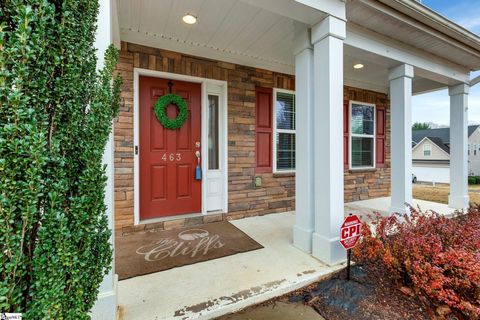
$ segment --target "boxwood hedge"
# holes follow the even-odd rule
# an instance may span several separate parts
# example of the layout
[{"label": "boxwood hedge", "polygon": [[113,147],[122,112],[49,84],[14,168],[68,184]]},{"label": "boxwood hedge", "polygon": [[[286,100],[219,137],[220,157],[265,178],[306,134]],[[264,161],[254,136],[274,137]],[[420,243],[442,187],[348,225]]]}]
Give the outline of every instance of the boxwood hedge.
[{"label": "boxwood hedge", "polygon": [[104,69],[97,71],[94,43],[99,5],[97,0],[2,0],[0,4],[0,258],[0,312],[22,312],[25,319],[86,319],[96,299],[99,286],[111,263],[112,254],[104,202],[105,169],[102,163],[102,155],[111,130],[112,120],[118,110],[121,80],[112,74],[119,53],[112,47],[107,50]]}]

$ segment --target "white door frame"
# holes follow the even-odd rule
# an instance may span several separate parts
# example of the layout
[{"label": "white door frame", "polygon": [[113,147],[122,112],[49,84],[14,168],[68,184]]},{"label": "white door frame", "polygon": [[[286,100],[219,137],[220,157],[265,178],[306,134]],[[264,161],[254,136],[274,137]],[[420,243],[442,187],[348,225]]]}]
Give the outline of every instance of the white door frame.
[{"label": "white door frame", "polygon": [[209,85],[214,85],[221,88],[220,101],[220,128],[219,132],[220,148],[220,162],[223,169],[223,205],[221,209],[222,212],[227,212],[228,208],[228,119],[227,121],[228,107],[227,82],[219,80],[209,79],[165,72],[139,68],[134,68],[134,81],[133,85],[134,103],[133,109],[134,117],[134,134],[133,138],[134,146],[140,150],[139,145],[140,141],[139,110],[139,76],[145,76],[196,83],[201,83],[201,148],[202,170],[202,183],[201,187],[202,193],[201,198],[202,204],[201,209],[201,213],[187,214],[155,218],[142,221],[140,219],[140,195],[139,154],[134,153],[134,225],[141,224],[148,220],[148,223],[174,219],[176,218],[197,216],[208,214],[206,191],[207,187],[208,151],[207,147],[208,131],[208,89]]}]

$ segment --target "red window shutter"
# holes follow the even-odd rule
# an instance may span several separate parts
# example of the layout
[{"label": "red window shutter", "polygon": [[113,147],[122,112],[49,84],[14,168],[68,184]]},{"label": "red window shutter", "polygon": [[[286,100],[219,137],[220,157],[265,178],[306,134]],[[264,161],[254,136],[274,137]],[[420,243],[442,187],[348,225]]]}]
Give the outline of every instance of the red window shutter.
[{"label": "red window shutter", "polygon": [[344,120],[343,119],[344,125],[344,154],[344,168],[347,169],[349,168],[349,100],[344,100],[343,112]]},{"label": "red window shutter", "polygon": [[272,172],[272,109],[273,105],[272,101],[273,91],[271,88],[263,88],[257,87],[256,90],[256,172],[261,173]]},{"label": "red window shutter", "polygon": [[386,130],[386,111],[384,107],[378,107],[377,105],[376,112],[376,167],[381,168],[385,166],[385,152]]}]

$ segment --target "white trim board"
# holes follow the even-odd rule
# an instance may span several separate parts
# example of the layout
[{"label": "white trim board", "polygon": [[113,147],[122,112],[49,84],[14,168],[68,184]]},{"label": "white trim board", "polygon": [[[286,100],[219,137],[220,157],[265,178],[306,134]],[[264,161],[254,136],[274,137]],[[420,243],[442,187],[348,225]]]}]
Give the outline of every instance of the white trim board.
[{"label": "white trim board", "polygon": [[[375,104],[352,100],[349,101],[348,113],[349,111],[348,118],[349,119],[348,124],[349,128],[348,129],[349,137],[348,146],[348,150],[349,170],[355,171],[356,170],[360,171],[363,170],[372,170],[376,169],[376,125],[377,117],[376,112],[377,108]],[[372,162],[373,162],[372,166],[352,167],[352,108],[352,104],[354,104],[373,107],[374,109],[373,114],[374,118],[373,123],[373,137],[370,135],[361,135],[357,134],[354,136],[358,137],[373,138],[373,149]]]},{"label": "white trim board", "polygon": [[414,66],[416,75],[442,83],[447,84],[451,82],[456,82],[467,83],[469,80],[469,69],[442,58],[415,48],[404,44],[400,42],[361,27],[350,22],[347,26],[347,36],[343,44],[350,46],[394,60]]},{"label": "white trim board", "polygon": [[[277,128],[276,115],[276,111],[277,93],[286,93],[291,94],[295,96],[295,91],[291,90],[277,88],[273,88],[272,95],[272,163],[272,173],[294,173],[296,169],[282,170],[277,170],[277,133],[283,131]],[[296,140],[296,126],[294,131],[292,130],[295,135],[295,142]],[[297,106],[295,104],[295,118],[296,116],[296,110]],[[289,129],[285,131],[290,131]]]},{"label": "white trim board", "polygon": [[[207,190],[208,162],[207,138],[208,132],[207,120],[208,112],[208,93],[213,92],[219,95],[220,109],[220,128],[219,132],[221,145],[220,156],[220,160],[223,170],[222,184],[223,192],[223,198],[221,212],[228,212],[228,120],[227,116],[228,112],[228,95],[227,90],[228,86],[226,81],[216,80],[152,70],[139,68],[134,68],[133,92],[134,96],[134,105],[133,109],[134,117],[134,136],[133,138],[134,146],[139,146],[140,141],[139,136],[139,76],[146,76],[197,83],[201,83],[201,148],[202,170],[202,188],[201,203],[202,201],[201,213],[196,214],[206,215],[210,213],[207,207],[207,203],[206,190]],[[140,221],[139,203],[140,199],[139,154],[134,154],[134,225],[166,220],[162,217]],[[177,215],[172,217],[182,218],[188,215]],[[212,214],[220,212],[218,210],[212,210]]]}]

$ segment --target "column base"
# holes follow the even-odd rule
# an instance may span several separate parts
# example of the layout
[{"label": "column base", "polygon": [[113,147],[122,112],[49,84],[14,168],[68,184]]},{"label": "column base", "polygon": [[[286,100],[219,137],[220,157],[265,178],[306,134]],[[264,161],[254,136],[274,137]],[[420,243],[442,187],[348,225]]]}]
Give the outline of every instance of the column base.
[{"label": "column base", "polygon": [[316,258],[320,260],[330,266],[338,264],[346,261],[346,250],[342,246],[339,241],[339,237],[328,239],[318,233],[314,232],[312,236],[312,255]]},{"label": "column base", "polygon": [[90,313],[92,320],[117,320],[117,296],[118,280],[118,276],[116,273],[114,276],[113,287],[111,291],[103,292],[98,294],[97,300]]},{"label": "column base", "polygon": [[305,252],[310,253],[312,252],[312,239],[313,229],[305,229],[297,225],[295,225],[293,229],[293,245],[299,249]]},{"label": "column base", "polygon": [[463,209],[468,208],[469,204],[469,197],[468,195],[462,196],[457,196],[449,195],[449,199],[448,203],[450,208],[459,209]]},{"label": "column base", "polygon": [[407,206],[391,206],[389,209],[390,216],[391,215],[395,213],[404,214],[408,213],[407,214],[411,213]]}]

